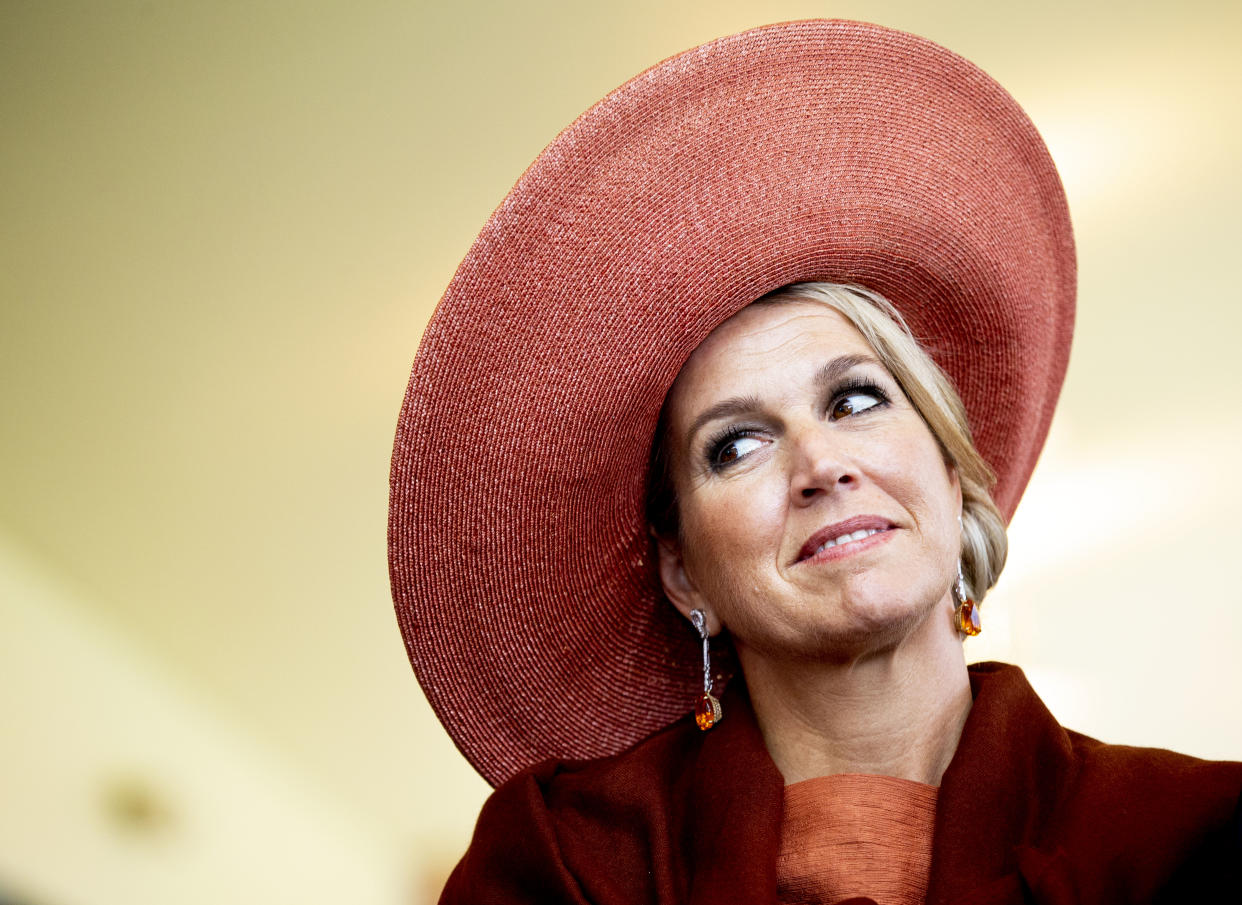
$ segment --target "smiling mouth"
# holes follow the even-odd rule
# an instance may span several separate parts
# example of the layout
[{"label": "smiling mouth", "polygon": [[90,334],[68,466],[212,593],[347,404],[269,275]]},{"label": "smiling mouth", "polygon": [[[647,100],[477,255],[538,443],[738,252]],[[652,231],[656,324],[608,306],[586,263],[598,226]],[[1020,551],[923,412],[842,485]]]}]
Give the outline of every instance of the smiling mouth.
[{"label": "smiling mouth", "polygon": [[851,533],[842,535],[826,542],[813,552],[812,556],[824,550],[862,539],[879,533],[883,530],[890,530],[888,529],[861,529]]},{"label": "smiling mouth", "polygon": [[868,539],[892,531],[896,526],[888,520],[873,516],[863,516],[854,518],[823,528],[808,539],[801,549],[795,562],[801,562],[820,556],[827,551],[856,544],[860,545]]}]

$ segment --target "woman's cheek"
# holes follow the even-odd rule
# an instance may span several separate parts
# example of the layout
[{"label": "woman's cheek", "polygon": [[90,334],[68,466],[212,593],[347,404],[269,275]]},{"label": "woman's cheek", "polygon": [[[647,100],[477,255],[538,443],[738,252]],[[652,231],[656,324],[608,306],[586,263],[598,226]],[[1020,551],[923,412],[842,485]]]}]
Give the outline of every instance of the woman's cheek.
[{"label": "woman's cheek", "polygon": [[738,536],[736,542],[738,546],[762,546],[770,542],[774,534],[779,532],[783,518],[787,490],[775,475],[775,469],[762,469],[751,475],[746,475],[730,489],[720,508],[725,524],[720,528]]},{"label": "woman's cheek", "polygon": [[779,549],[782,538],[784,511],[784,491],[768,475],[743,476],[700,492],[685,523],[687,546],[691,561],[696,560],[701,575],[730,573],[729,584],[752,586],[757,576],[752,574],[759,563],[770,561]]}]

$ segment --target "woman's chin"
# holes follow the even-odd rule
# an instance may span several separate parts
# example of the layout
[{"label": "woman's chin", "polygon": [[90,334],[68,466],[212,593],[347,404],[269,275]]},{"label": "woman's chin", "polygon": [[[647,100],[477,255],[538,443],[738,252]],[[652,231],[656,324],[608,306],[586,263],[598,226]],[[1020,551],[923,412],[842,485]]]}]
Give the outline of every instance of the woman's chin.
[{"label": "woman's chin", "polygon": [[[862,601],[852,601],[837,608],[831,616],[801,620],[777,637],[756,638],[749,642],[734,636],[734,642],[744,669],[750,654],[772,660],[811,661],[834,663],[846,663],[896,650],[911,639],[925,634],[924,630],[931,626],[928,617],[940,607],[900,605]],[[943,623],[947,634],[952,624],[947,617]]]}]

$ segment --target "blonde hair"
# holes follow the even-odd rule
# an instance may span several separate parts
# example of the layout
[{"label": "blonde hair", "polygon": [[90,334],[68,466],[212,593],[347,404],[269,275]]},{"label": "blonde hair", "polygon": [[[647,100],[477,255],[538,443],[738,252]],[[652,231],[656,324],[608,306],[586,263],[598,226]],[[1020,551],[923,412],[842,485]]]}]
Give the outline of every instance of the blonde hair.
[{"label": "blonde hair", "polygon": [[884,296],[860,286],[817,282],[788,285],[761,298],[753,304],[769,304],[800,300],[823,303],[840,313],[863,335],[935,437],[946,460],[956,468],[962,492],[961,564],[967,595],[978,603],[996,583],[1007,558],[1008,543],[1005,523],[989,492],[996,482],[993,471],[974,446],[966,410],[951,381],[917,341],[899,311]]},{"label": "blonde hair", "polygon": [[[950,379],[920,345],[895,307],[884,297],[861,286],[818,282],[786,285],[751,304],[776,304],[798,300],[824,303],[845,317],[865,338],[935,437],[946,461],[956,468],[962,492],[961,565],[967,596],[979,603],[996,583],[1006,561],[1008,545],[1005,523],[989,493],[996,476],[973,444],[966,411]],[[653,443],[646,506],[647,519],[656,537],[672,537],[680,532],[676,498],[672,483],[667,445],[667,412],[662,410]]]}]

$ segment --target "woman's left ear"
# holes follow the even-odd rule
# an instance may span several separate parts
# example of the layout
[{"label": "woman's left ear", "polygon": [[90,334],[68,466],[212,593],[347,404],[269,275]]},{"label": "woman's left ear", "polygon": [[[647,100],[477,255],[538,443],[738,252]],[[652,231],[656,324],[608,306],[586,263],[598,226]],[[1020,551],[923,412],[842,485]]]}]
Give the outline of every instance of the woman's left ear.
[{"label": "woman's left ear", "polygon": [[702,610],[705,614],[709,635],[715,635],[720,631],[721,625],[712,608],[707,604],[692,577],[687,572],[680,545],[674,540],[658,537],[656,541],[661,582],[666,595],[676,608],[687,620],[692,622],[690,615],[693,610]]}]

